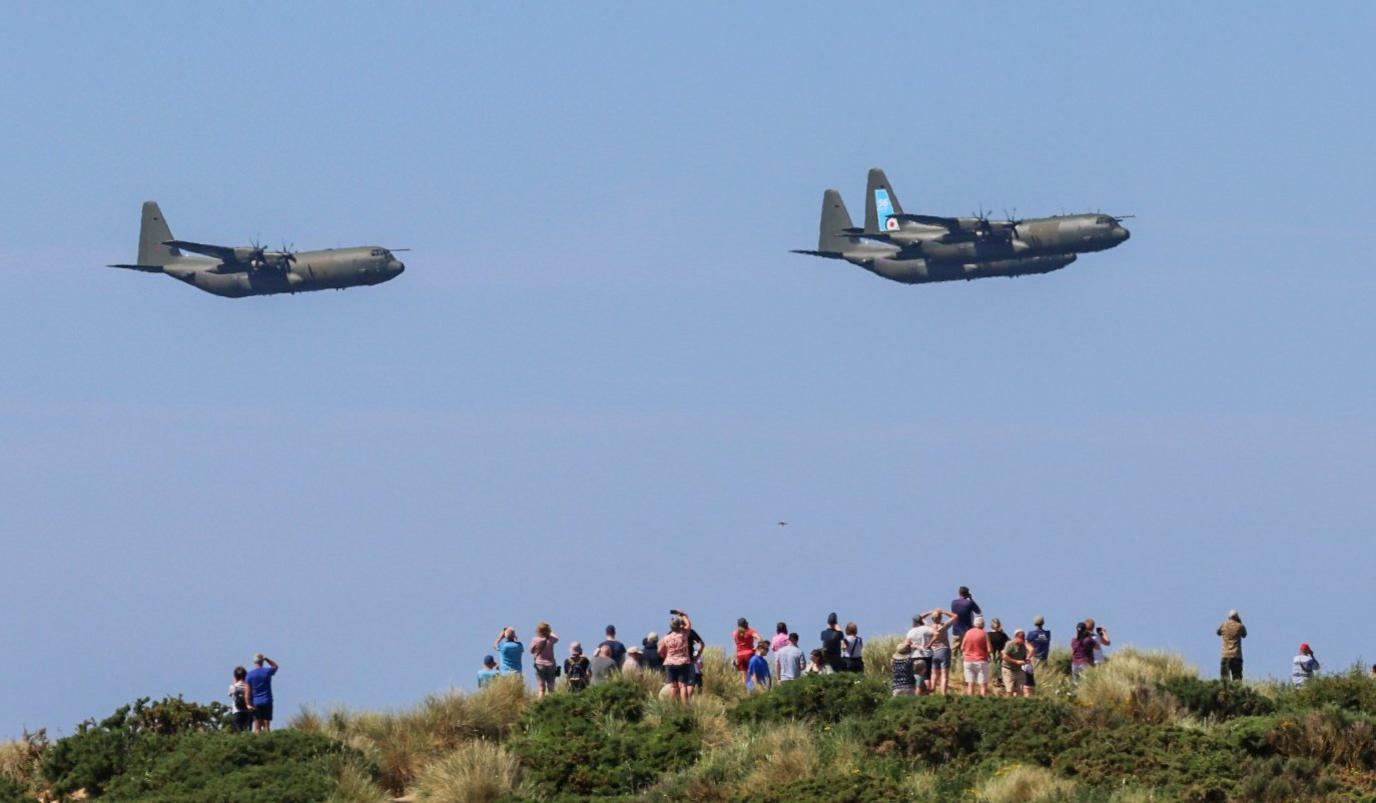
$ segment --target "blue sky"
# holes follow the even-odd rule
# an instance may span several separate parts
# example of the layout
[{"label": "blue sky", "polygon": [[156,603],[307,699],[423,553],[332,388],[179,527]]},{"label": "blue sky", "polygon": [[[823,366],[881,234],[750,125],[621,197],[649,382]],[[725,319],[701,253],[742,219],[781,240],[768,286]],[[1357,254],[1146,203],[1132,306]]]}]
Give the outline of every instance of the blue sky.
[{"label": "blue sky", "polygon": [[[783,618],[811,640],[831,609],[873,634],[900,631],[913,611],[948,602],[959,583],[1012,626],[1043,612],[1060,642],[1076,618],[1094,614],[1122,642],[1180,650],[1211,674],[1222,614],[1237,606],[1249,625],[1248,674],[1283,674],[1300,639],[1332,666],[1362,657],[1361,616],[1371,609],[1376,308],[1372,255],[1373,8],[1368,4],[1069,5],[1056,9],[804,5],[374,6],[299,5],[14,7],[0,60],[5,204],[0,220],[0,539],[6,559],[0,737],[43,725],[58,733],[140,695],[221,699],[232,667],[260,650],[280,659],[279,703],[394,707],[470,678],[499,627],[549,620],[566,640],[596,641],[608,621],[637,638],[683,606],[719,644],[740,614],[765,627]],[[1132,241],[1048,276],[913,288],[882,281],[854,267],[786,253],[814,244],[821,190],[836,186],[858,214],[866,168],[883,165],[908,210],[1135,213]],[[140,201],[159,199],[175,235],[209,242],[412,247],[405,276],[379,288],[231,302],[164,278],[100,268],[134,258]]]}]

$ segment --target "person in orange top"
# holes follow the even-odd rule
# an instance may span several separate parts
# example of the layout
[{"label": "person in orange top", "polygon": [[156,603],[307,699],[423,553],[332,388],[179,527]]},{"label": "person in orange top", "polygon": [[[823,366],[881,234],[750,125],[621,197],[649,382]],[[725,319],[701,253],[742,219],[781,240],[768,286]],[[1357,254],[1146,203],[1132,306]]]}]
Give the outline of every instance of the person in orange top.
[{"label": "person in orange top", "polygon": [[964,665],[965,695],[989,696],[989,670],[991,650],[989,639],[984,627],[984,620],[982,616],[976,616],[973,621],[973,627],[966,631],[961,640]]},{"label": "person in orange top", "polygon": [[750,627],[746,618],[742,617],[738,619],[737,629],[733,632],[733,639],[735,647],[735,666],[745,683],[748,665],[755,652],[755,647],[759,637],[757,631]]}]

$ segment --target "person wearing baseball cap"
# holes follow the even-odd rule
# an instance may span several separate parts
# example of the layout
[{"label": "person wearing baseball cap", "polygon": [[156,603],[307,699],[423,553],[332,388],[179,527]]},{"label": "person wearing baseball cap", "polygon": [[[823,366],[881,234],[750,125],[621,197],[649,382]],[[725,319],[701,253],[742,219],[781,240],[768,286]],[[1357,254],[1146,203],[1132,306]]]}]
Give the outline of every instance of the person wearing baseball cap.
[{"label": "person wearing baseball cap", "polygon": [[492,680],[500,675],[495,658],[490,654],[484,656],[482,660],[482,668],[477,673],[477,684],[479,689],[483,688],[489,684]]},{"label": "person wearing baseball cap", "polygon": [[1301,687],[1319,671],[1320,665],[1308,643],[1300,643],[1299,648],[1299,654],[1293,658],[1292,681],[1295,687]]}]

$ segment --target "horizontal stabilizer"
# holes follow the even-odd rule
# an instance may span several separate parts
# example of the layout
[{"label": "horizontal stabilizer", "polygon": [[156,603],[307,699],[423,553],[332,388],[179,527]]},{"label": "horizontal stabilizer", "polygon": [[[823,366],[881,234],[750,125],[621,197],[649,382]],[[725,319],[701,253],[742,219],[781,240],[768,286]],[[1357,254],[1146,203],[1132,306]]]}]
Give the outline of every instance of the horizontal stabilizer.
[{"label": "horizontal stabilizer", "polygon": [[822,257],[839,258],[842,256],[839,252],[835,252],[815,250],[806,250],[794,249],[789,251],[791,253],[816,256]]},{"label": "horizontal stabilizer", "polygon": [[225,261],[235,261],[235,251],[234,247],[229,247],[178,240],[169,240],[162,243],[164,245],[213,257]]},{"label": "horizontal stabilizer", "polygon": [[106,266],[108,267],[135,270],[146,272],[163,273],[163,267],[155,265],[123,264],[113,264]]}]

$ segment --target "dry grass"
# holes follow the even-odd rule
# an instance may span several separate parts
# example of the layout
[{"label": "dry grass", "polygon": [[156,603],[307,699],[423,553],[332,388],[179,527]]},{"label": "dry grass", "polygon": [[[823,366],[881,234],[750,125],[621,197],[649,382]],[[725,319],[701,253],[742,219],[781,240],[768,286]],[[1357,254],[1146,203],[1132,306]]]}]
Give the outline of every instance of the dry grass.
[{"label": "dry grass", "polygon": [[1072,781],[1055,776],[1051,771],[1041,767],[1015,764],[1003,767],[976,788],[974,798],[985,803],[1053,803],[1073,800],[1075,796],[1075,785]]},{"label": "dry grass", "polygon": [[342,767],[338,777],[336,790],[329,799],[329,803],[390,803],[392,797],[373,781],[366,772],[352,764],[347,764]]},{"label": "dry grass", "polygon": [[1187,717],[1183,707],[1170,695],[1160,690],[1157,685],[1176,676],[1197,677],[1197,671],[1180,656],[1160,651],[1142,651],[1126,648],[1116,652],[1106,663],[1086,671],[1075,691],[1076,700],[1098,713],[1109,712],[1128,716],[1137,721],[1155,723],[1184,721]]},{"label": "dry grass", "polygon": [[0,743],[0,776],[27,788],[33,789],[37,783],[40,761],[48,743],[45,729],[31,734],[26,731],[21,739]]},{"label": "dry grass", "polygon": [[465,743],[457,749],[427,764],[418,775],[411,791],[416,801],[433,801],[437,803],[490,803],[511,794],[519,783],[519,762],[501,746],[487,740],[477,740]]},{"label": "dry grass", "polygon": [[740,787],[740,791],[747,799],[765,796],[787,786],[800,778],[812,777],[822,765],[816,728],[798,722],[765,727],[755,734],[745,743],[745,756],[749,769]]},{"label": "dry grass", "polygon": [[720,647],[707,647],[702,656],[702,692],[729,701],[738,700],[744,696],[744,688],[740,675]]},{"label": "dry grass", "polygon": [[885,635],[865,638],[863,655],[865,674],[887,680],[890,678],[890,662],[895,651],[900,643],[905,639],[901,636]]}]

